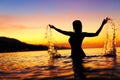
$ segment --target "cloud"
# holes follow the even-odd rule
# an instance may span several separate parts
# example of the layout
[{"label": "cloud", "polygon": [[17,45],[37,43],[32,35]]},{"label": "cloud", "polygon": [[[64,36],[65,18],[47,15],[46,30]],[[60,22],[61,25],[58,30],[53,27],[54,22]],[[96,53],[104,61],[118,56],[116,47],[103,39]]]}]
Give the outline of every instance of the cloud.
[{"label": "cloud", "polygon": [[[8,15],[10,16],[6,15],[0,15],[0,30],[6,30],[10,29],[8,30],[15,29],[26,29],[30,26],[28,25],[32,23],[32,21],[30,20],[34,20],[30,17],[28,16],[24,17],[26,16],[14,16]],[[30,18],[31,18],[32,19],[30,19]]]}]

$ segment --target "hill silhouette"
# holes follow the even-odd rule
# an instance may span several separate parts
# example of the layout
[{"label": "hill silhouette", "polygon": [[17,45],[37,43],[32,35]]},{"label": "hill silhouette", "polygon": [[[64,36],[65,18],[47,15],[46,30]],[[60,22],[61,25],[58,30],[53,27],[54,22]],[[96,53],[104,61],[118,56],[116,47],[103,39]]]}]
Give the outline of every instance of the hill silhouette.
[{"label": "hill silhouette", "polygon": [[36,45],[28,44],[24,42],[22,42],[18,40],[13,38],[1,37],[0,38],[0,52],[10,52],[23,51],[29,51],[42,50],[46,50],[49,48],[46,46],[40,45]]}]

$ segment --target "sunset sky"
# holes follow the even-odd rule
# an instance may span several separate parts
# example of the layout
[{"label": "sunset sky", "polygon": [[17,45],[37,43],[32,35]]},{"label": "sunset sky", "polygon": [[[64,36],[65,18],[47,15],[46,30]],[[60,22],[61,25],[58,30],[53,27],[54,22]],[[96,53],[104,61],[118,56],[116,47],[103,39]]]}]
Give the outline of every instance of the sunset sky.
[{"label": "sunset sky", "polygon": [[[100,26],[104,18],[109,17],[115,20],[120,20],[120,0],[0,0],[0,36],[8,37],[17,39],[24,42],[32,44],[45,44],[47,43],[47,39],[45,39],[45,34],[47,25],[50,24],[51,24],[61,29],[69,31],[72,31],[72,22],[77,19],[81,20],[83,25],[83,31],[86,32],[96,32],[96,31]],[[103,29],[99,36],[98,37],[90,38],[86,38],[84,41],[84,47],[99,47],[104,42],[105,28],[103,28]],[[66,44],[68,40],[69,37],[56,32],[55,30],[52,30],[52,34],[54,39],[54,43],[57,44]],[[120,39],[117,40],[120,41]]]}]

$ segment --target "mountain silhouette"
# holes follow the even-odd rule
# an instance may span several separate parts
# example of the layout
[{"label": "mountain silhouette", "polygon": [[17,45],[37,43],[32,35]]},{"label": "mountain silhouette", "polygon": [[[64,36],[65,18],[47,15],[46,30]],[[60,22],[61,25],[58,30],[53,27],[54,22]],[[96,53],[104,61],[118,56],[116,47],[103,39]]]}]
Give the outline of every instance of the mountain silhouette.
[{"label": "mountain silhouette", "polygon": [[42,50],[46,50],[49,48],[47,46],[41,45],[36,45],[28,44],[24,42],[22,42],[18,40],[13,38],[1,37],[0,38],[0,52],[10,52],[23,51],[29,51]]}]

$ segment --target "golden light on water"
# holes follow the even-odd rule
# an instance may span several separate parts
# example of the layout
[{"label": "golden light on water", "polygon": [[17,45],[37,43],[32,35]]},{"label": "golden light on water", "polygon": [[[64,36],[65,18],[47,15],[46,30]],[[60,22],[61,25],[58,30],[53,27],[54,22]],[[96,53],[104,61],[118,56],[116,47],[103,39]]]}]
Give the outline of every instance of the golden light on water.
[{"label": "golden light on water", "polygon": [[[74,73],[72,72],[74,71],[70,71],[68,70],[72,70],[72,66],[71,63],[69,63],[66,65],[65,66],[63,62],[58,59],[57,60],[51,59],[50,58],[47,52],[48,51],[34,51],[30,52],[22,52],[8,53],[0,54],[0,72],[2,72],[2,74],[6,74],[7,77],[4,76],[3,78],[2,77],[1,75],[0,79],[3,79],[9,78],[14,79],[12,78],[19,79],[17,78],[21,79],[34,77],[39,78],[51,78],[51,77],[53,78],[57,76],[59,77],[66,76]],[[61,66],[58,66],[59,65]]]},{"label": "golden light on water", "polygon": [[[70,55],[70,50],[58,50],[59,53],[63,56],[68,56],[66,57],[55,59],[50,58],[47,52],[48,51],[37,51],[23,52],[5,53],[1,53],[0,56],[0,79],[33,79],[31,78],[40,79],[55,79],[57,80],[58,78],[63,79],[63,78],[68,79],[70,79],[74,77],[74,74],[72,66],[72,59],[67,57]],[[92,48],[90,49],[84,49],[85,52],[88,57],[87,56],[84,60],[83,59],[84,63],[82,63],[85,69],[89,70],[87,71],[92,71],[89,75],[89,72],[84,72],[88,75],[87,78],[91,78],[96,76],[97,78],[101,76],[99,75],[105,75],[102,77],[107,77],[108,75],[107,71],[113,71],[114,68],[119,69],[119,65],[116,64],[120,62],[119,57],[120,55],[118,54],[120,49],[119,47],[117,50],[117,56],[119,56],[115,59],[116,58],[102,57],[96,55],[102,55],[102,48]],[[116,72],[116,74],[119,74],[119,72]],[[98,71],[98,73],[95,72]],[[110,72],[109,74],[111,74]]]}]

